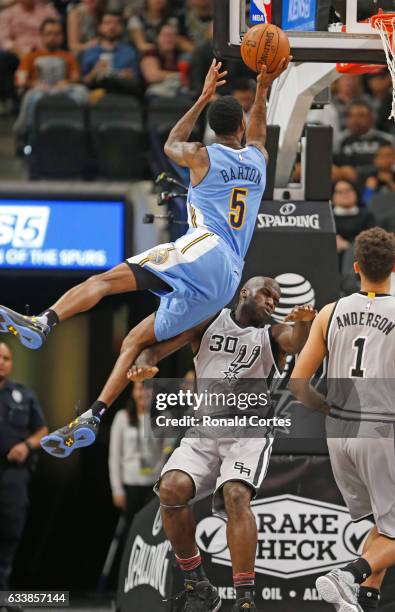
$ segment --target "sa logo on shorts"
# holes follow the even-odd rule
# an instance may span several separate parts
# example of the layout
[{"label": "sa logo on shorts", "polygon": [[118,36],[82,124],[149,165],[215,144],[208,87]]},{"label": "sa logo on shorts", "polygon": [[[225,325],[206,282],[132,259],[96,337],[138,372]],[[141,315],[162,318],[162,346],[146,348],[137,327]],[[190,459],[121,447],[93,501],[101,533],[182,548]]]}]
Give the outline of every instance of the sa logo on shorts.
[{"label": "sa logo on shorts", "polygon": [[163,248],[164,249],[157,249],[152,251],[148,256],[149,261],[154,264],[157,265],[161,265],[165,263],[168,259],[169,258],[169,254],[168,250]]}]

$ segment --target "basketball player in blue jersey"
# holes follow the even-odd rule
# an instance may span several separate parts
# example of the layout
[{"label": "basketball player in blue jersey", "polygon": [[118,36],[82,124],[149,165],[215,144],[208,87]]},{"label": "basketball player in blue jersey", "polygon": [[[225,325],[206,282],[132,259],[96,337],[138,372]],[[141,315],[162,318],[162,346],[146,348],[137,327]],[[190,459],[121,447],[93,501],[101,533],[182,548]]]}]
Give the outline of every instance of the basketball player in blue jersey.
[{"label": "basketball player in blue jersey", "polygon": [[[231,96],[221,97],[209,107],[209,122],[216,135],[216,143],[208,147],[188,141],[197,120],[211,100],[217,89],[225,83],[226,72],[221,72],[221,62],[213,61],[206,78],[201,96],[172,130],[165,145],[165,153],[175,162],[190,169],[191,182],[188,195],[189,231],[174,243],[163,244],[134,257],[104,273],[96,275],[70,290],[51,307],[36,317],[23,316],[4,306],[0,306],[0,331],[14,334],[25,346],[34,349],[40,348],[51,330],[60,322],[92,308],[105,296],[138,290],[148,289],[161,297],[161,303],[156,315],[141,323],[124,341],[119,358],[109,379],[98,399],[87,413],[73,423],[77,431],[83,418],[100,421],[100,416],[127,385],[126,372],[143,348],[175,336],[207,319],[218,311],[231,300],[240,282],[245,257],[251,238],[265,187],[267,156],[265,148],[266,130],[266,106],[268,87],[288,66],[291,57],[280,62],[276,71],[268,74],[264,65],[257,78],[256,96],[247,130],[241,105]],[[241,145],[246,134],[246,146]]]}]

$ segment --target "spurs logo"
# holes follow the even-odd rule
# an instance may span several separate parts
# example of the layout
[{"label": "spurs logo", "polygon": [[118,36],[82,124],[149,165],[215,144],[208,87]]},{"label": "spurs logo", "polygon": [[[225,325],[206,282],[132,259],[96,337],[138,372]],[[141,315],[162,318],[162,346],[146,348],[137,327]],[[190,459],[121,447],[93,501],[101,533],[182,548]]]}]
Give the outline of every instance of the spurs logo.
[{"label": "spurs logo", "polygon": [[250,354],[246,360],[247,345],[242,345],[239,350],[237,355],[230,365],[227,371],[222,372],[225,374],[225,379],[229,380],[238,379],[238,374],[242,370],[251,368],[255,362],[258,358],[261,352],[261,346],[255,346],[252,350]]},{"label": "spurs logo", "polygon": [[245,474],[248,478],[249,477],[251,473],[251,469],[245,467],[244,463],[240,462],[235,462],[234,467],[234,469],[239,471],[241,475]]}]

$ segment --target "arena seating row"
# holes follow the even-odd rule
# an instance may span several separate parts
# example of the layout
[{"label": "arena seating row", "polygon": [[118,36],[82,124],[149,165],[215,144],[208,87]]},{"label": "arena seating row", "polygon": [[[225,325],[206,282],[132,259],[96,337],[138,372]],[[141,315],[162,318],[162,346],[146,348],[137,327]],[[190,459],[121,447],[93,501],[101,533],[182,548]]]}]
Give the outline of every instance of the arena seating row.
[{"label": "arena seating row", "polygon": [[113,94],[106,95],[95,104],[85,106],[78,104],[66,96],[59,94],[44,97],[38,102],[35,113],[34,129],[30,139],[29,172],[31,179],[56,179],[93,178],[97,177],[114,180],[141,180],[149,177],[150,159],[153,141],[162,147],[171,129],[182,115],[190,108],[190,98],[164,99],[152,99],[145,110],[137,99]]}]

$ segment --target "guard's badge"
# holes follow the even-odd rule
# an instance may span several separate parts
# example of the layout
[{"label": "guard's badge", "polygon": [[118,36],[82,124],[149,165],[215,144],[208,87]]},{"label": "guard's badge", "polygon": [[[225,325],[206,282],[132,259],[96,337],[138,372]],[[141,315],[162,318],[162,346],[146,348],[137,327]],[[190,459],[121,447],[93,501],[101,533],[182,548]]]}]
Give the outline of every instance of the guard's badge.
[{"label": "guard's badge", "polygon": [[167,249],[164,248],[160,249],[152,250],[148,256],[149,261],[154,264],[157,265],[161,265],[165,263],[168,259],[169,257],[169,253]]},{"label": "guard's badge", "polygon": [[23,397],[22,393],[18,389],[14,389],[11,394],[13,399],[16,403],[21,403],[23,399]]}]

